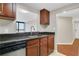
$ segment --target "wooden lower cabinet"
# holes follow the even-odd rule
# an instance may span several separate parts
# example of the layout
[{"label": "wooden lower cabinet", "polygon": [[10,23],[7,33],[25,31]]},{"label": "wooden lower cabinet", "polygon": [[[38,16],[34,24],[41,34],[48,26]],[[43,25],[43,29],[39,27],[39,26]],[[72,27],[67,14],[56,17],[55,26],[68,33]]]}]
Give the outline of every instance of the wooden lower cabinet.
[{"label": "wooden lower cabinet", "polygon": [[40,41],[40,56],[47,56],[48,55],[47,44],[47,37],[43,37],[45,38],[41,38]]},{"label": "wooden lower cabinet", "polygon": [[54,35],[49,35],[48,38],[48,54],[52,53],[54,49]]},{"label": "wooden lower cabinet", "polygon": [[26,41],[26,56],[46,56],[53,52],[54,48],[54,36],[53,35],[49,35],[49,36],[44,37],[30,40]]},{"label": "wooden lower cabinet", "polygon": [[47,56],[48,54],[47,50],[47,46],[41,46],[40,49],[40,56]]},{"label": "wooden lower cabinet", "polygon": [[27,41],[26,46],[27,44],[26,49],[26,56],[39,56],[39,39],[35,39]]},{"label": "wooden lower cabinet", "polygon": [[27,47],[27,53],[26,51],[27,55],[28,56],[39,56],[39,47],[37,46],[33,46],[31,47]]}]

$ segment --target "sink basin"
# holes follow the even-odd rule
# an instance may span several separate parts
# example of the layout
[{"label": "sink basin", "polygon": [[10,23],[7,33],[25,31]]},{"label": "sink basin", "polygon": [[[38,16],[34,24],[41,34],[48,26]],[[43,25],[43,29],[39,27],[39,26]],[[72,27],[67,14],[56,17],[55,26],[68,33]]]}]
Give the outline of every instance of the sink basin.
[{"label": "sink basin", "polygon": [[30,35],[32,36],[27,36],[27,38],[35,38],[47,36],[48,35]]}]

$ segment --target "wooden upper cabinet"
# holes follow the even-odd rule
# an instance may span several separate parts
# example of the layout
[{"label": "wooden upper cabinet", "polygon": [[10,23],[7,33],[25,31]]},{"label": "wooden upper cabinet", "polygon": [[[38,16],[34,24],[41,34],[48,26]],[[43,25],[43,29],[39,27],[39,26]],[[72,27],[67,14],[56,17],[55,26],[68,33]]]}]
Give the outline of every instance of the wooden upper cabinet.
[{"label": "wooden upper cabinet", "polygon": [[0,15],[4,14],[3,13],[3,5],[4,4],[0,3]]},{"label": "wooden upper cabinet", "polygon": [[44,25],[48,25],[49,23],[49,11],[45,9],[41,9],[43,10],[40,10],[40,24]]},{"label": "wooden upper cabinet", "polygon": [[7,20],[11,19],[14,20],[16,17],[16,5],[13,3],[0,3],[0,18],[5,19],[9,19]]}]

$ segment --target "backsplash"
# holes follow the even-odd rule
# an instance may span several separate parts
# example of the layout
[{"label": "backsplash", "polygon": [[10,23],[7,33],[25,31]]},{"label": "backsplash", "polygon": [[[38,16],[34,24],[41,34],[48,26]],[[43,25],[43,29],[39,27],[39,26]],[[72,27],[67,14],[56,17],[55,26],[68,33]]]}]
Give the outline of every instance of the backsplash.
[{"label": "backsplash", "polygon": [[0,34],[7,33],[11,33],[16,32],[16,28],[15,21],[5,20],[1,20],[0,18]]}]

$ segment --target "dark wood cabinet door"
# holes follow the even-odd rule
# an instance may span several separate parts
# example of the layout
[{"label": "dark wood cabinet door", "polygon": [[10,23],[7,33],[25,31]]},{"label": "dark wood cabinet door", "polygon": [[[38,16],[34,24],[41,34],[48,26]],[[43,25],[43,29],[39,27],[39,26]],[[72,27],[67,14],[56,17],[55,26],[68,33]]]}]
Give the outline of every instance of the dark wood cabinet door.
[{"label": "dark wood cabinet door", "polygon": [[48,54],[47,50],[47,46],[40,46],[40,56],[47,56]]},{"label": "dark wood cabinet door", "polygon": [[0,18],[4,19],[8,19],[12,18],[15,19],[16,15],[16,7],[15,3],[0,3]]},{"label": "dark wood cabinet door", "polygon": [[5,17],[12,17],[13,13],[12,15],[12,3],[4,3],[3,6],[3,13]]},{"label": "dark wood cabinet door", "polygon": [[40,46],[42,46],[45,45],[43,46],[47,45],[47,37],[44,37],[40,39]]},{"label": "dark wood cabinet door", "polygon": [[40,11],[40,24],[44,24],[44,12],[42,11]]},{"label": "dark wood cabinet door", "polygon": [[42,9],[40,12],[40,24],[45,25],[49,24],[49,11],[45,10],[47,9]]},{"label": "dark wood cabinet door", "polygon": [[49,12],[47,11],[45,11],[45,17],[44,15],[45,21],[44,19],[45,24],[49,24]]},{"label": "dark wood cabinet door", "polygon": [[27,47],[27,51],[26,52],[27,56],[39,56],[39,47],[37,46],[30,46],[32,47]]},{"label": "dark wood cabinet door", "polygon": [[4,4],[0,3],[0,15],[4,14],[3,13],[3,5]]},{"label": "dark wood cabinet door", "polygon": [[38,39],[28,40],[26,44],[26,55],[29,56],[46,56],[53,52],[54,48],[54,35],[48,35],[50,36],[43,37]]},{"label": "dark wood cabinet door", "polygon": [[16,3],[12,4],[12,13],[13,13],[12,17],[16,19],[16,4],[14,4]]},{"label": "dark wood cabinet door", "polygon": [[39,39],[35,39],[27,41],[26,46],[27,44],[26,49],[26,56],[39,56]]},{"label": "dark wood cabinet door", "polygon": [[47,47],[47,37],[43,37],[45,38],[41,38],[40,41],[40,56],[47,56],[48,54],[47,50],[48,52]]},{"label": "dark wood cabinet door", "polygon": [[54,49],[54,36],[52,35],[51,34],[48,38],[48,54],[52,53]]}]

